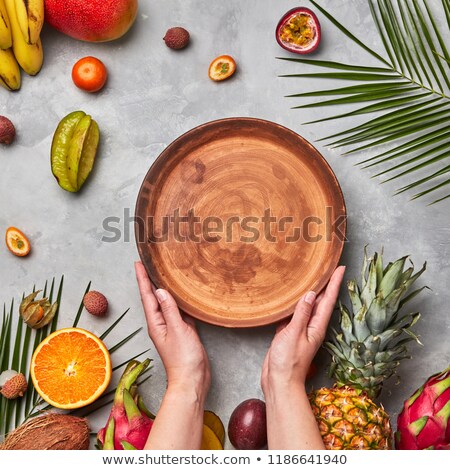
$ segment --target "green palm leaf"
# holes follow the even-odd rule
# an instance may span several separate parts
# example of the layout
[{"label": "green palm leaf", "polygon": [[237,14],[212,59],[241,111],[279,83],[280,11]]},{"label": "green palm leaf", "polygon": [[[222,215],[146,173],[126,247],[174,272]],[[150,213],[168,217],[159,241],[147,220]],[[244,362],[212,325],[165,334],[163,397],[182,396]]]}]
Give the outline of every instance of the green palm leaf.
[{"label": "green palm leaf", "polygon": [[[26,420],[52,408],[43,401],[34,389],[30,375],[29,366],[32,354],[41,341],[49,334],[55,331],[59,326],[59,310],[61,303],[63,289],[64,277],[62,275],[55,294],[55,278],[51,281],[50,290],[46,282],[43,292],[43,296],[47,296],[52,304],[54,298],[58,303],[58,309],[50,325],[39,330],[35,330],[25,325],[17,311],[19,305],[12,300],[8,308],[4,303],[3,314],[0,318],[0,371],[11,369],[21,372],[28,378],[28,388],[24,397],[16,400],[8,400],[0,395],[0,442],[13,429]],[[107,345],[110,352],[112,354],[127,343],[143,329],[138,328],[127,335],[124,339],[113,345]],[[101,336],[102,341],[114,330],[126,316],[129,310],[128,308],[117,320],[105,330]],[[83,301],[81,300],[76,316],[72,324],[73,327],[77,326],[81,319],[83,311]],[[124,367],[129,361],[145,354],[148,349],[114,367],[114,370]],[[102,397],[108,397],[114,392],[115,386],[111,386]],[[96,403],[95,411],[110,403],[110,402]],[[83,295],[89,291],[91,283],[89,283]],[[87,407],[90,415],[92,408],[91,404],[91,408]]]},{"label": "green palm leaf", "polygon": [[[315,0],[311,0],[314,6],[344,34],[352,41],[380,62],[380,67],[339,63],[334,61],[281,57],[280,59],[296,64],[309,65],[330,70],[325,72],[285,74],[281,77],[326,78],[362,83],[337,88],[292,94],[287,97],[291,99],[319,98],[319,101],[296,105],[292,109],[304,109],[334,105],[368,104],[346,113],[329,116],[305,123],[311,124],[378,112],[377,117],[335,134],[319,139],[327,141],[333,147],[352,147],[343,154],[351,154],[390,143],[390,149],[361,162],[364,168],[384,165],[374,176],[390,175],[385,181],[402,179],[410,175],[421,174],[416,180],[401,187],[397,193],[418,189],[413,199],[430,195],[434,196],[432,204],[449,198],[448,164],[450,160],[450,153],[444,150],[450,143],[450,77],[450,54],[446,45],[449,38],[448,30],[439,29],[436,18],[427,0],[367,0],[375,26],[379,33],[387,57],[382,56],[370,48],[354,35]],[[450,0],[442,0],[441,4],[432,4],[442,9],[439,13],[450,28]],[[428,168],[433,171],[423,177]]]}]

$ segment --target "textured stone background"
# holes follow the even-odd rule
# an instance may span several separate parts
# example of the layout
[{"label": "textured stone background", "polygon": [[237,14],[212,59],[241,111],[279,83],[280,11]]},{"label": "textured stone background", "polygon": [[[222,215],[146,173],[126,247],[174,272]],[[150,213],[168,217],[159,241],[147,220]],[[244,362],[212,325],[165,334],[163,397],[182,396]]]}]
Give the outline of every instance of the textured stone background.
[{"label": "textured stone background", "polygon": [[[122,217],[128,207],[133,214],[137,193],[144,175],[156,157],[176,137],[195,126],[214,119],[235,116],[252,116],[275,121],[296,131],[310,141],[360,122],[360,118],[303,127],[302,122],[338,111],[330,108],[305,111],[289,109],[295,102],[282,96],[336,84],[300,79],[281,79],[278,74],[299,72],[300,66],[276,60],[275,56],[290,56],[275,43],[274,29],[280,16],[297,3],[285,0],[161,0],[141,1],[140,15],[134,28],[126,37],[113,43],[96,45],[78,42],[48,29],[44,30],[45,66],[37,78],[24,77],[22,90],[14,94],[0,90],[0,113],[9,116],[17,125],[18,137],[15,146],[0,149],[0,234],[10,225],[22,228],[31,238],[34,253],[26,259],[17,259],[0,246],[0,289],[2,301],[8,301],[56,276],[66,274],[60,326],[70,326],[88,281],[93,280],[92,287],[105,293],[111,302],[109,321],[85,316],[80,325],[99,333],[126,308],[131,308],[127,321],[107,339],[110,346],[138,326],[145,326],[132,263],[138,258],[131,227],[130,240],[112,244],[102,242],[102,220],[108,216]],[[427,259],[429,267],[421,281],[434,289],[420,296],[411,308],[424,314],[416,329],[425,347],[411,346],[412,359],[399,367],[400,385],[393,380],[386,384],[381,400],[394,418],[403,402],[430,373],[443,369],[450,363],[449,334],[449,203],[426,208],[426,201],[408,202],[408,195],[392,197],[396,185],[379,185],[379,179],[370,179],[371,173],[355,167],[359,157],[341,157],[338,151],[316,144],[335,171],[345,195],[349,218],[349,232],[342,263],[348,266],[347,279],[359,274],[364,244],[370,244],[369,250],[379,250],[383,245],[388,260],[410,253],[417,267]],[[273,333],[272,327],[244,331],[233,331],[200,324],[201,335],[211,358],[213,382],[207,405],[221,416],[225,424],[235,406],[244,399],[262,396],[259,383],[262,362]],[[89,182],[79,195],[63,192],[54,181],[49,164],[49,150],[53,133],[59,120],[74,109],[81,109],[94,116],[102,130],[102,144],[95,170]],[[381,44],[366,3],[361,0],[327,2],[331,11],[371,47],[381,51]],[[330,23],[319,14],[324,36],[316,58],[354,63],[375,64],[370,56],[350,42]],[[107,64],[111,76],[104,92],[89,96],[73,86],[70,75],[73,62],[86,55],[96,55]],[[225,53],[234,55],[240,70],[232,80],[217,85],[207,78],[207,68],[213,57]],[[157,409],[165,388],[164,371],[153,347],[149,355],[155,359],[153,375],[143,391],[150,408]],[[187,50],[177,53],[166,48],[162,39],[167,28],[174,25],[186,26],[192,34],[192,44]],[[116,364],[151,345],[144,329],[127,347],[114,354],[113,359]],[[323,351],[320,355],[320,372],[310,387],[329,383],[324,373],[328,358]],[[107,413],[106,409],[91,419],[94,431],[105,422]]]}]

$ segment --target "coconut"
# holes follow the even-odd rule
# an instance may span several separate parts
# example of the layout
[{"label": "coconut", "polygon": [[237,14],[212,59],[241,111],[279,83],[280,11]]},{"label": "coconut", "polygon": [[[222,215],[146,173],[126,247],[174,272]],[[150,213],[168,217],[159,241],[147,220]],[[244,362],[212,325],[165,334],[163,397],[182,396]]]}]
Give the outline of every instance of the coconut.
[{"label": "coconut", "polygon": [[50,413],[30,420],[17,428],[11,432],[0,446],[0,450],[88,450],[90,441],[89,436],[89,428],[87,419],[63,414]]}]

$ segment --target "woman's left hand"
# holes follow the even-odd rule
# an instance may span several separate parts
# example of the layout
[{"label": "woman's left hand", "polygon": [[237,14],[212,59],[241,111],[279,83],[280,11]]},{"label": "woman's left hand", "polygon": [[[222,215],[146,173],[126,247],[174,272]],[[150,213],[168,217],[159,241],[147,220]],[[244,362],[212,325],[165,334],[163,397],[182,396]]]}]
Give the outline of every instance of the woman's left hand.
[{"label": "woman's left hand", "polygon": [[193,387],[201,393],[202,397],[206,396],[210,383],[210,370],[208,358],[197,332],[194,321],[191,317],[181,314],[175,301],[168,291],[161,289],[153,290],[151,282],[142,263],[138,262],[136,266],[136,274],[148,327],[148,332],[158,352],[165,367],[168,381],[168,387]]}]

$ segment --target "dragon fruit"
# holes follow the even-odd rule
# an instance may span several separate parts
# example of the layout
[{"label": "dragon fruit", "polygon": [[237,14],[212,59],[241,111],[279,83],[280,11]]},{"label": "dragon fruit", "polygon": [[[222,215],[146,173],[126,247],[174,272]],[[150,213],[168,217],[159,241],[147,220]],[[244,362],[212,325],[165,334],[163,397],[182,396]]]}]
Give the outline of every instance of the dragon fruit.
[{"label": "dragon fruit", "polygon": [[396,448],[402,450],[443,449],[450,449],[450,367],[444,371],[430,377],[423,386],[416,391],[409,399],[405,401],[403,409],[398,418],[397,429],[395,436],[396,444]]},{"label": "dragon fruit", "polygon": [[128,364],[120,380],[115,394],[114,403],[109,417],[106,426],[99,431],[97,435],[98,448],[105,450],[130,450],[134,449],[141,450],[144,448],[155,418],[146,408],[141,397],[137,393],[137,386],[135,382],[142,373],[146,370],[150,363],[149,358],[141,363],[134,360]]}]

